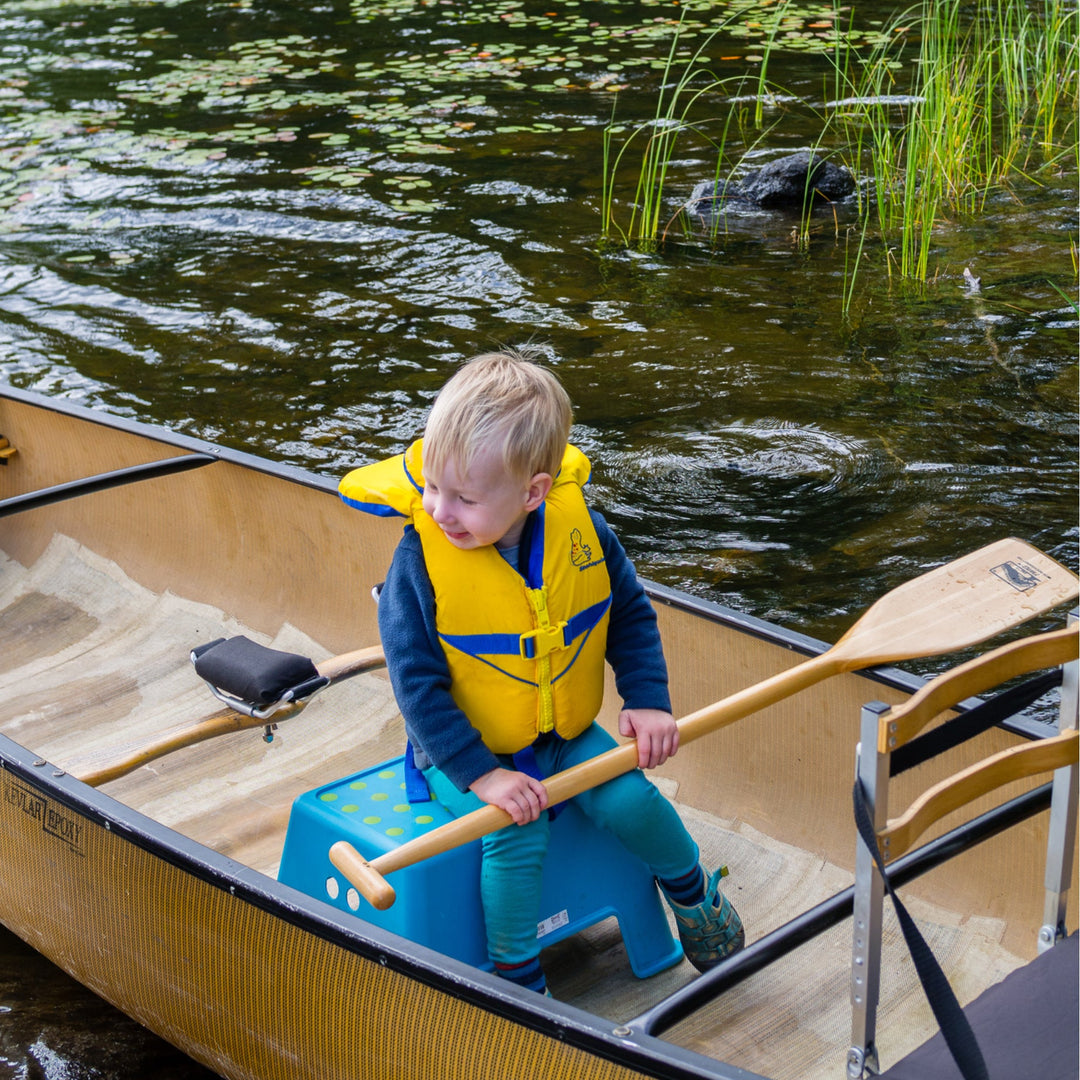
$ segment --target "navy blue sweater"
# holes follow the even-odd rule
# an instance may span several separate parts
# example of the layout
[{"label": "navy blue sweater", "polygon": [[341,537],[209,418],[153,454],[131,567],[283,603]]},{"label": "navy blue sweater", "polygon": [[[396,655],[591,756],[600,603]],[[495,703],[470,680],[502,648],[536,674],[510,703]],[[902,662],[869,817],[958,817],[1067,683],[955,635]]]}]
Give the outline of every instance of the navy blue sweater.
[{"label": "navy blue sweater", "polygon": [[[378,614],[380,634],[391,682],[421,769],[433,763],[464,793],[471,783],[500,764],[451,697],[448,664],[436,630],[434,593],[423,558],[419,534],[408,525],[398,546],[379,599]],[[605,655],[615,674],[617,690],[626,708],[649,708],[671,711],[667,672],[654,611],[618,539],[599,513],[589,510],[605,555],[613,593]],[[528,539],[530,519],[525,530],[524,543]]]}]

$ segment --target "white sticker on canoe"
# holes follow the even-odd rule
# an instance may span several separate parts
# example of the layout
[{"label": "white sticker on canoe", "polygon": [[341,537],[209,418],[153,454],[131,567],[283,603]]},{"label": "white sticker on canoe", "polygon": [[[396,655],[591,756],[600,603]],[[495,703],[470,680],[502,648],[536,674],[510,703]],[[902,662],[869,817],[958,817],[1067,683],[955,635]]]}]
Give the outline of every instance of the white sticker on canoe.
[{"label": "white sticker on canoe", "polygon": [[561,927],[569,923],[569,918],[568,911],[565,909],[539,922],[538,924],[537,939],[543,938]]}]

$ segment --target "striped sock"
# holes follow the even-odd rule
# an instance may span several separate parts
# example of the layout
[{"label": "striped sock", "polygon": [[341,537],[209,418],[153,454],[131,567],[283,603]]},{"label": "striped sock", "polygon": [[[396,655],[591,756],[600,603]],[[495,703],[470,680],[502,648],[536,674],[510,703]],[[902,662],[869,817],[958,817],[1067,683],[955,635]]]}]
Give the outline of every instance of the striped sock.
[{"label": "striped sock", "polygon": [[530,960],[516,964],[501,963],[496,961],[494,965],[496,974],[526,989],[543,994],[547,989],[545,976],[538,957],[534,957]]},{"label": "striped sock", "polygon": [[692,871],[677,878],[669,879],[658,879],[661,888],[665,894],[671,901],[684,907],[692,907],[705,901],[705,877],[701,866],[697,864]]}]

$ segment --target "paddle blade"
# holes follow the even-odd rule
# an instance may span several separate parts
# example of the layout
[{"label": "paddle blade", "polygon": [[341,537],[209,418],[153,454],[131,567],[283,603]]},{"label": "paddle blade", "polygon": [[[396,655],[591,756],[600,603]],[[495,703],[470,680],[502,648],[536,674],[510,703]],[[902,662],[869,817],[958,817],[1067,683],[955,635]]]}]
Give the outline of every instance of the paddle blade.
[{"label": "paddle blade", "polygon": [[979,643],[1080,595],[1080,579],[1068,569],[1024,541],[1010,537],[994,543],[898,586],[874,603],[830,651],[843,670],[951,652]]}]

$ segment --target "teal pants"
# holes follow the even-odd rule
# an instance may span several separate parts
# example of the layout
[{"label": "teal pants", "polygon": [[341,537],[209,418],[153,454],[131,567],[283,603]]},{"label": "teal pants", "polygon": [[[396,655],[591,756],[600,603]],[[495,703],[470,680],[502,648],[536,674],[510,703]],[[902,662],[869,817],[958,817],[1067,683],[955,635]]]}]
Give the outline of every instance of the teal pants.
[{"label": "teal pants", "polygon": [[[535,821],[522,826],[511,825],[483,838],[481,890],[490,959],[501,963],[516,964],[535,958],[539,951],[537,940],[543,862],[549,841],[549,817],[545,812]],[[598,826],[610,832],[645,863],[656,877],[674,879],[689,873],[697,866],[700,851],[671,804],[637,768],[575,797],[574,803]],[[544,737],[534,746],[537,763],[543,776],[550,776],[613,748],[617,742],[595,722],[581,735],[569,741]],[[461,792],[434,766],[424,772],[434,796],[458,818],[485,804],[472,792]],[[510,757],[499,759],[509,769],[516,768]]]}]

